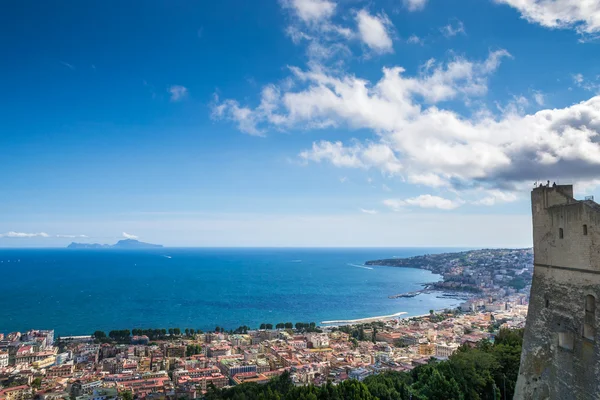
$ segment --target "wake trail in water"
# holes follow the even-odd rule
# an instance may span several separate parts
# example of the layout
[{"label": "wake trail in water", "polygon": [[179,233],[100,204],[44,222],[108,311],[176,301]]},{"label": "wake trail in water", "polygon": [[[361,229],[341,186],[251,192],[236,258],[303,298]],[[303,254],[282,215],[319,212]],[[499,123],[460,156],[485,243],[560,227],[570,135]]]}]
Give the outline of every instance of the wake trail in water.
[{"label": "wake trail in water", "polygon": [[361,268],[371,270],[374,268],[362,265],[348,263],[347,265],[350,266],[358,268]]}]

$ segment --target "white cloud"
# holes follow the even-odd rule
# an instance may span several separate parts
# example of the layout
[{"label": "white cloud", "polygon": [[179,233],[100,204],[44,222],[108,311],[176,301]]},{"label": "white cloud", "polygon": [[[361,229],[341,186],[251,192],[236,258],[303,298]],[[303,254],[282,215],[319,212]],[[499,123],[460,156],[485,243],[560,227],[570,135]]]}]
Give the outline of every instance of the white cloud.
[{"label": "white cloud", "polygon": [[138,239],[138,236],[126,233],[127,232],[123,232],[122,234],[123,238],[128,239],[134,239],[132,240]]},{"label": "white cloud", "polygon": [[342,184],[347,182],[348,180],[348,178],[344,176],[345,177],[340,177],[339,180],[341,184],[342,182]]},{"label": "white cloud", "polygon": [[416,35],[412,34],[407,40],[407,43],[412,44],[424,45],[424,40]]},{"label": "white cloud", "polygon": [[332,1],[324,0],[283,0],[281,5],[293,9],[296,15],[302,20],[307,23],[318,22],[331,17],[335,13],[336,3]]},{"label": "white cloud", "polygon": [[506,192],[499,190],[496,189],[487,191],[488,196],[472,202],[472,204],[477,205],[482,205],[491,206],[500,203],[514,202],[518,199],[517,195],[513,192]]},{"label": "white cloud", "polygon": [[572,75],[572,78],[575,84],[579,87],[587,91],[593,92],[600,93],[600,82],[598,82],[598,77],[595,81],[588,79],[587,79],[580,73]]},{"label": "white cloud", "polygon": [[449,24],[440,28],[440,30],[444,36],[448,38],[453,37],[459,34],[466,34],[466,33],[463,22],[459,20],[457,20],[457,21],[449,23]]},{"label": "white cloud", "polygon": [[[246,119],[268,128],[326,129],[332,127],[370,130],[376,138],[364,142],[353,140],[346,142],[317,141],[308,149],[298,154],[303,161],[328,162],[337,167],[381,170],[383,174],[399,176],[410,183],[461,190],[477,188],[511,190],[524,183],[530,184],[537,179],[556,177],[576,182],[594,179],[600,167],[600,96],[562,109],[544,109],[532,114],[526,114],[517,108],[506,108],[499,116],[487,111],[464,116],[443,106],[448,100],[468,102],[472,99],[486,94],[489,77],[509,54],[502,49],[491,53],[485,60],[475,61],[456,56],[447,62],[428,61],[416,76],[407,76],[401,66],[383,68],[382,77],[373,83],[349,73],[329,70],[314,64],[307,70],[291,67],[293,85],[282,88],[257,108],[247,108]],[[230,112],[230,100],[220,104],[226,114]],[[515,104],[523,106],[523,101],[516,97]]]},{"label": "white cloud", "polygon": [[62,61],[60,61],[61,64],[66,67],[70,69],[71,70],[76,70],[76,69],[72,64]]},{"label": "white cloud", "polygon": [[304,45],[307,56],[311,60],[323,62],[335,59],[336,64],[342,58],[352,53],[345,42],[357,36],[350,28],[335,24],[332,20],[336,10],[336,3],[328,0],[281,0],[280,3],[284,9],[290,9],[296,18],[292,18],[289,25],[286,29],[286,33],[295,45]]},{"label": "white cloud", "polygon": [[188,94],[188,90],[186,87],[179,85],[173,85],[168,88],[168,92],[170,93],[170,100],[174,102],[180,101],[181,100],[185,98]]},{"label": "white cloud", "polygon": [[0,238],[87,238],[87,235],[78,235],[62,234],[50,235],[44,232],[32,233],[28,233],[11,231],[3,234],[0,234]]},{"label": "white cloud", "polygon": [[407,178],[409,183],[416,184],[420,184],[431,187],[437,188],[447,186],[449,186],[449,182],[439,175],[433,173],[429,173],[415,173],[409,174]]},{"label": "white cloud", "polygon": [[61,234],[57,234],[56,237],[59,238],[88,238],[88,236],[86,235],[77,235]]},{"label": "white cloud", "polygon": [[433,209],[451,210],[456,208],[465,203],[461,199],[453,200],[448,199],[437,196],[427,194],[425,195],[421,195],[413,198],[401,199],[387,199],[383,201],[384,205],[395,211],[398,211],[406,207],[435,208]]},{"label": "white cloud", "polygon": [[390,175],[396,174],[402,170],[402,165],[388,146],[384,144],[371,143],[365,146],[357,144],[351,147],[346,147],[340,142],[334,142],[322,141],[313,143],[312,149],[301,152],[299,156],[305,161],[311,161],[320,162],[325,160],[337,167],[343,167],[366,168],[375,167]]},{"label": "white cloud", "polygon": [[367,10],[363,9],[357,13],[356,17],[360,39],[372,50],[378,53],[388,53],[393,52],[393,44],[389,32],[392,27],[391,21],[389,19],[384,13],[377,15],[371,15]]},{"label": "white cloud", "polygon": [[44,232],[34,233],[27,233],[11,231],[4,234],[0,234],[0,238],[34,238],[36,237],[47,238],[51,236]]},{"label": "white cloud", "polygon": [[523,18],[532,23],[536,23],[548,28],[567,29],[574,29],[581,34],[595,34],[600,33],[600,2],[593,0],[494,0],[498,3],[506,4],[518,10],[521,14]]},{"label": "white cloud", "polygon": [[360,211],[367,214],[374,215],[378,213],[378,211],[373,209],[368,209],[360,208]]},{"label": "white cloud", "polygon": [[535,91],[533,95],[535,101],[539,106],[543,106],[545,103],[545,98],[544,94],[538,91]]},{"label": "white cloud", "polygon": [[403,0],[403,2],[406,8],[410,11],[419,11],[424,9],[426,5],[427,1],[428,0]]},{"label": "white cloud", "polygon": [[217,95],[215,94],[211,117],[214,119],[227,119],[236,122],[239,130],[250,135],[257,136],[264,136],[264,131],[257,127],[258,122],[257,119],[266,118],[261,109],[252,110],[247,107],[241,107],[237,101],[233,100],[227,100],[221,103],[220,103]]},{"label": "white cloud", "polygon": [[320,162],[323,160],[329,160],[334,166],[341,167],[364,167],[363,163],[357,155],[359,151],[359,147],[346,147],[340,142],[327,142],[326,141],[319,143],[313,143],[312,151],[303,151],[299,156],[305,160]]}]

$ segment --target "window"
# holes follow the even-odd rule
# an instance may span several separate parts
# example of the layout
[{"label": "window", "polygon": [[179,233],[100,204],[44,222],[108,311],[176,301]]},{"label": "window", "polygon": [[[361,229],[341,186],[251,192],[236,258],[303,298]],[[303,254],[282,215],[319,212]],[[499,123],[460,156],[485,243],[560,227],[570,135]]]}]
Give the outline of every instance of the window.
[{"label": "window", "polygon": [[564,235],[563,230],[563,228],[559,228],[559,238],[562,239],[563,239]]},{"label": "window", "polygon": [[549,306],[549,299],[545,299],[545,307],[548,308]]},{"label": "window", "polygon": [[573,350],[574,346],[574,337],[573,333],[569,332],[559,332],[558,335],[559,343],[559,347],[560,347],[566,350]]},{"label": "window", "polygon": [[585,298],[585,311],[584,322],[583,335],[586,339],[594,341],[596,334],[595,321],[596,298],[593,295],[587,295]]},{"label": "window", "polygon": [[587,339],[593,341],[595,340],[595,336],[596,332],[595,328],[590,324],[586,323],[584,325],[584,329],[583,336]]},{"label": "window", "polygon": [[583,235],[588,235],[588,228],[586,224],[584,224],[583,227]]},{"label": "window", "polygon": [[586,313],[589,312],[593,314],[594,313],[595,313],[596,304],[595,297],[592,295],[587,295],[585,298],[585,309]]}]

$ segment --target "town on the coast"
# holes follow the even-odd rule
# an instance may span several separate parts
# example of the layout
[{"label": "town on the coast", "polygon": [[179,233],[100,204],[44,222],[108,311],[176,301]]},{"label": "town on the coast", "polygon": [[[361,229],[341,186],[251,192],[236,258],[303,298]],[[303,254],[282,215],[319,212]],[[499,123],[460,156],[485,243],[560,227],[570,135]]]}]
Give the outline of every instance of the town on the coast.
[{"label": "town on the coast", "polygon": [[442,295],[460,295],[468,298],[460,307],[450,310],[432,310],[420,316],[403,318],[398,315],[346,325],[317,323],[289,322],[264,323],[256,327],[241,326],[235,329],[217,327],[209,332],[188,328],[123,329],[108,332],[98,331],[80,336],[61,336],[53,330],[33,330],[0,334],[0,400],[57,399],[87,400],[144,399],[152,400],[201,398],[209,390],[252,382],[260,384],[286,373],[295,385],[338,384],[347,380],[363,380],[372,375],[387,371],[409,371],[434,359],[446,360],[462,346],[473,346],[485,339],[492,341],[502,328],[522,328],[525,323],[533,268],[532,249],[490,249],[414,257],[409,259],[375,260],[366,264],[424,268],[443,275],[443,281],[429,285],[423,290],[436,290]]}]

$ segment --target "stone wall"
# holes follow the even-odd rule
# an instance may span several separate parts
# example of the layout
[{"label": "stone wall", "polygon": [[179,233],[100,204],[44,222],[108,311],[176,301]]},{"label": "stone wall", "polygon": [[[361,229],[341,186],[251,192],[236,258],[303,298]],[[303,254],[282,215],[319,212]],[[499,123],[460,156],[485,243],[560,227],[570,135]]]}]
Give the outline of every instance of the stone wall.
[{"label": "stone wall", "polygon": [[534,240],[534,274],[520,368],[514,399],[598,399],[600,395],[600,352],[598,348],[597,301],[600,297],[600,206],[592,201],[578,201],[572,198],[572,186],[538,187],[532,191],[533,236]]}]

